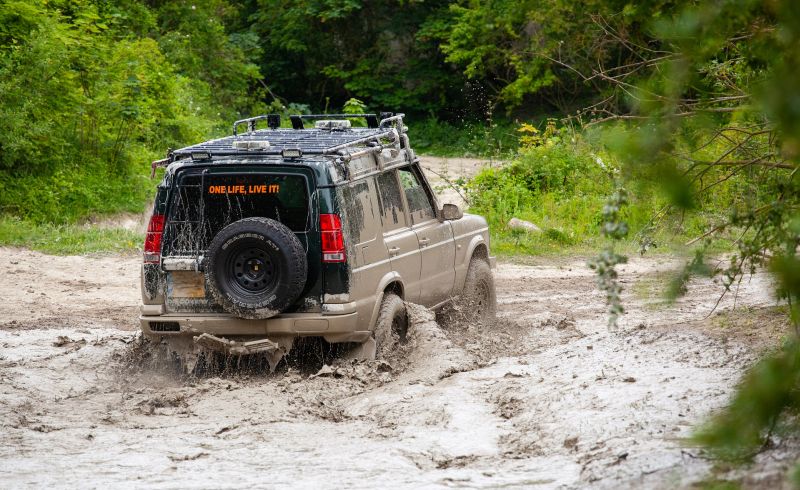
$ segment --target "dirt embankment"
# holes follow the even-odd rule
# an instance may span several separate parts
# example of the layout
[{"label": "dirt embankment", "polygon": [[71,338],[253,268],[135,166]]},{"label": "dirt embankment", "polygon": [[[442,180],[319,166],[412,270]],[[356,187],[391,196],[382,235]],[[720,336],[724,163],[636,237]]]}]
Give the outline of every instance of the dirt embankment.
[{"label": "dirt embankment", "polygon": [[[414,308],[411,338],[403,352],[383,363],[340,363],[316,373],[294,367],[272,375],[233,369],[225,375],[188,380],[154,364],[137,342],[138,258],[51,257],[13,249],[0,249],[0,273],[7,278],[0,286],[0,377],[3,386],[0,396],[0,479],[10,486],[63,486],[240,487],[248,485],[287,487],[454,487],[675,487],[703,478],[711,464],[682,442],[694,425],[725,403],[742,372],[781,331],[783,320],[760,308],[773,305],[767,275],[757,274],[721,302],[719,311],[728,312],[735,301],[761,321],[760,329],[739,328],[734,314],[705,319],[721,290],[711,282],[697,282],[677,305],[665,306],[652,293],[671,264],[657,259],[635,260],[622,270],[628,313],[614,330],[607,327],[602,294],[595,289],[591,273],[580,260],[540,266],[501,264],[496,272],[500,321],[491,328],[468,324],[443,330],[424,309]],[[793,461],[775,452],[749,477],[753,483],[770,484]]]}]

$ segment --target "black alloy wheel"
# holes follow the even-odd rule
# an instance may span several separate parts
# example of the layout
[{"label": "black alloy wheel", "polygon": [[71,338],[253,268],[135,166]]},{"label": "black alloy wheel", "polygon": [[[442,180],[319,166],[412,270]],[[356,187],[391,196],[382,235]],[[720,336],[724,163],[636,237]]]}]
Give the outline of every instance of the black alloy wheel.
[{"label": "black alloy wheel", "polygon": [[231,251],[226,264],[228,270],[225,275],[230,287],[238,289],[240,294],[259,294],[267,290],[273,289],[279,278],[280,272],[274,265],[268,250],[260,243],[248,243],[243,240],[235,250]]}]

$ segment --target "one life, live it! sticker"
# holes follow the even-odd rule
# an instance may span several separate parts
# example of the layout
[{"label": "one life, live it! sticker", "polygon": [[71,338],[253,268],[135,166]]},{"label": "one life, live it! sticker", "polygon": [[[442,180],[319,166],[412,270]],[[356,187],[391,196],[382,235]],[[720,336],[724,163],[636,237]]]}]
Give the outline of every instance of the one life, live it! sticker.
[{"label": "one life, live it! sticker", "polygon": [[253,194],[276,194],[280,192],[280,184],[248,185],[210,185],[207,190],[209,194],[240,194],[244,195]]}]

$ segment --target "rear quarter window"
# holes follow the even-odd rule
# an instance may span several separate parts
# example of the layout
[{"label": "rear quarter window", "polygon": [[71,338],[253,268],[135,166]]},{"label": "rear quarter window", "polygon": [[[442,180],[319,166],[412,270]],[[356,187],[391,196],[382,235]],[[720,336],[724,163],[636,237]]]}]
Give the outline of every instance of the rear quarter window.
[{"label": "rear quarter window", "polygon": [[384,231],[390,231],[407,226],[401,191],[396,176],[396,172],[392,170],[379,175],[377,180],[379,189],[381,215],[382,213]]},{"label": "rear quarter window", "polygon": [[356,182],[341,189],[343,202],[346,212],[346,221],[345,225],[348,235],[354,244],[366,243],[375,239],[381,227],[381,217],[376,213],[375,190],[375,183],[373,178],[368,178]]}]

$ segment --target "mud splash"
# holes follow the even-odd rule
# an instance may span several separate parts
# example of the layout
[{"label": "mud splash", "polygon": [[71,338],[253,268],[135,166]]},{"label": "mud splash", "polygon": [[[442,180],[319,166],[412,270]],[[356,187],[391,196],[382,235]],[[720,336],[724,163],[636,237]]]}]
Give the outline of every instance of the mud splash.
[{"label": "mud splash", "polygon": [[[75,281],[58,289],[30,281],[32,293],[18,294],[16,284],[0,285],[4,323],[0,327],[0,424],[0,478],[10,486],[86,486],[212,487],[263,485],[266,477],[272,487],[323,486],[373,487],[391,482],[397,488],[469,486],[474,487],[682,487],[704,478],[711,464],[683,442],[693,426],[726,402],[735,383],[764,346],[772,345],[786,326],[768,307],[774,304],[767,275],[757,274],[743,285],[735,301],[747,308],[732,316],[733,297],[722,300],[720,314],[704,320],[718,296],[719,287],[709,281],[694,284],[687,297],[668,307],[646,292],[671,263],[637,259],[623,269],[628,313],[614,332],[607,329],[602,295],[594,290],[591,273],[579,260],[558,265],[501,265],[496,272],[500,322],[492,327],[468,324],[440,327],[429,311],[410,305],[412,323],[407,343],[381,361],[363,362],[317,356],[271,375],[266,370],[240,369],[199,377],[182,377],[138,340],[129,317],[116,328],[119,312],[136,310],[137,258],[103,258],[107,267],[119,272],[109,288],[119,287],[119,295],[85,286],[103,281],[94,259],[51,257],[0,248],[0,272],[19,267],[21,277],[48,276],[50,284]],[[778,482],[798,451],[786,445],[763,460],[750,482]],[[746,318],[762,327],[755,331],[740,323]]]}]

